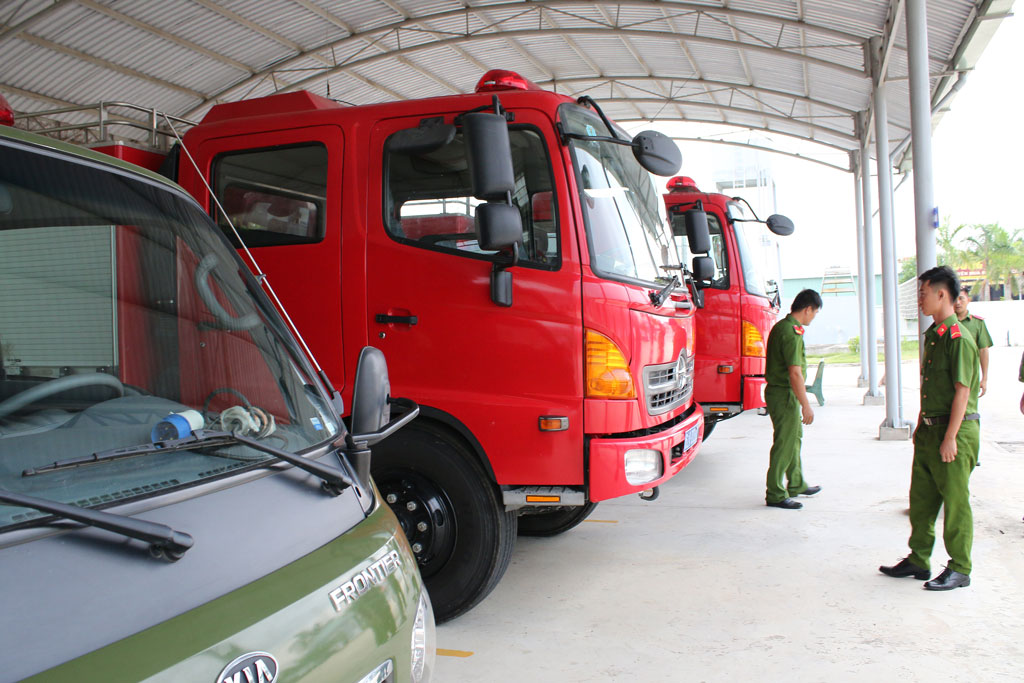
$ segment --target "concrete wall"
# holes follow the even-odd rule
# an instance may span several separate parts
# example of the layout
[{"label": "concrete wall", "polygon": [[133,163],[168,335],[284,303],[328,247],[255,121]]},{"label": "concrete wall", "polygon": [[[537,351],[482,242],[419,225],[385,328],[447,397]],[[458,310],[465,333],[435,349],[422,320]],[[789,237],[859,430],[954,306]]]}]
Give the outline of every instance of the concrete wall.
[{"label": "concrete wall", "polygon": [[1024,345],[1024,301],[1005,300],[1003,301],[977,302],[970,303],[968,309],[971,314],[983,317],[985,321],[995,346],[1019,346]]},{"label": "concrete wall", "polygon": [[[812,324],[806,329],[805,340],[806,345],[845,344],[851,338],[860,334],[857,297],[849,295],[825,295],[823,299],[823,307]],[[969,311],[984,318],[996,346],[1024,346],[1024,301],[1005,300],[990,302],[974,302],[969,305]],[[808,277],[793,281],[787,280],[783,291],[789,295],[782,300],[782,316],[789,312],[794,295],[801,289],[808,287],[816,289]],[[899,320],[902,340],[913,339],[917,336],[917,319],[903,319]],[[876,335],[880,344],[884,339],[883,312],[880,297],[878,303],[874,308]],[[879,282],[876,291],[880,290]]]}]

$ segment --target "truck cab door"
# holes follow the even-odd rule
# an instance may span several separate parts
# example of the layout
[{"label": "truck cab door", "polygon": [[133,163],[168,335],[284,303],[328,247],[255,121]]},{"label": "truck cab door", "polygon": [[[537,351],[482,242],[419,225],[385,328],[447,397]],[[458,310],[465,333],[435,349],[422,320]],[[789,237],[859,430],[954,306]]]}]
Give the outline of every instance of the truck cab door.
[{"label": "truck cab door", "polygon": [[[549,152],[557,146],[550,121],[537,112],[517,111],[510,133],[516,181],[512,202],[519,209],[524,229],[520,264],[511,268],[514,300],[510,307],[497,306],[491,299],[490,278],[495,255],[478,247],[474,214],[479,200],[473,198],[461,131],[442,148],[412,155],[386,151],[387,139],[398,131],[418,126],[421,116],[378,122],[371,136],[366,231],[367,303],[369,342],[383,350],[388,359],[395,394],[411,397],[426,408],[444,412],[462,424],[482,446],[499,484],[568,485],[584,483],[582,433],[582,331],[580,273],[568,207],[557,198],[566,195],[564,170],[559,157]],[[560,431],[541,431],[540,417],[564,418]]]},{"label": "truck cab door", "polygon": [[[206,138],[193,151],[200,169],[207,175],[213,192],[273,287],[295,325],[339,392],[345,385],[343,352],[341,254],[341,213],[343,178],[343,136],[340,126],[324,125]],[[209,197],[205,189],[188,164],[182,165],[182,183],[195,197]],[[210,199],[203,203],[236,248],[241,248],[223,213]]]},{"label": "truck cab door", "polygon": [[[697,310],[697,328],[695,370],[695,400],[701,404],[732,403],[741,401],[741,367],[740,274],[741,268],[730,224],[714,205],[705,202],[712,248],[708,253],[714,264],[714,276],[709,285],[703,289],[704,307]],[[686,241],[677,239],[686,264],[690,259],[686,252]]]}]

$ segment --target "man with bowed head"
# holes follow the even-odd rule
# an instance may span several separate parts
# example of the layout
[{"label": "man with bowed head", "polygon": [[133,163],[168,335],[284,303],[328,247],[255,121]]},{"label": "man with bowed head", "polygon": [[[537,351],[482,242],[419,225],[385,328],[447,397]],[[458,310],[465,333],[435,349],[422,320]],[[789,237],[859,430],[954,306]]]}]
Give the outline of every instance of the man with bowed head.
[{"label": "man with bowed head", "polygon": [[805,289],[795,297],[791,307],[791,313],[773,326],[766,343],[765,400],[773,426],[773,441],[766,481],[766,505],[786,509],[800,509],[804,505],[794,498],[798,495],[812,496],[820,491],[821,486],[808,486],[803,479],[801,458],[802,424],[810,425],[814,418],[805,387],[806,363],[803,326],[809,325],[823,305],[820,295],[815,290]]},{"label": "man with bowed head", "polygon": [[950,559],[942,573],[924,584],[925,589],[942,591],[970,585],[973,520],[969,499],[969,477],[978,461],[980,433],[977,405],[979,389],[979,368],[978,349],[972,334],[962,329],[954,311],[954,303],[959,293],[959,284],[956,274],[947,266],[938,266],[920,274],[919,306],[922,313],[935,321],[924,333],[921,366],[921,411],[913,439],[914,453],[909,494],[911,533],[908,544],[912,553],[895,565],[878,567],[882,573],[896,578],[911,577],[923,581],[930,577],[930,559],[935,539],[935,523],[940,507],[944,508],[943,540]]}]

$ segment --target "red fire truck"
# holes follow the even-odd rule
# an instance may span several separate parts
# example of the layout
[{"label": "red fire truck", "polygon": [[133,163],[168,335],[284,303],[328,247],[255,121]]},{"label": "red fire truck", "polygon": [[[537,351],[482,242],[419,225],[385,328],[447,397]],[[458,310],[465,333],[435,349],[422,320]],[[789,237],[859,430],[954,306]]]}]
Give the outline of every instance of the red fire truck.
[{"label": "red fire truck", "polygon": [[695,210],[706,211],[713,271],[708,279],[699,280],[695,374],[695,398],[703,408],[705,421],[703,437],[707,438],[717,423],[749,409],[764,407],[765,342],[779,312],[779,288],[777,283],[763,277],[751,247],[755,234],[748,225],[764,222],[775,235],[785,236],[793,233],[794,223],[784,216],[775,213],[762,222],[743,198],[701,192],[692,178],[679,176],[670,179],[664,198],[677,244],[684,256],[691,251],[685,238],[685,214]]},{"label": "red fire truck", "polygon": [[[628,137],[589,97],[578,100],[546,91],[511,71],[485,73],[473,94],[351,107],[303,91],[217,105],[184,136],[184,153],[173,150],[163,165],[226,229],[229,218],[272,282],[298,328],[348,403],[360,348],[371,343],[387,355],[394,392],[420,403],[420,418],[374,450],[374,479],[403,526],[419,563],[439,621],[453,617],[479,603],[505,572],[517,534],[554,535],[585,520],[598,501],[635,493],[648,497],[694,458],[702,438],[703,419],[693,399],[694,309],[690,293],[679,281],[677,253],[648,170],[667,177],[679,169],[679,150],[669,139],[651,131]],[[706,226],[695,211],[688,217],[691,236],[707,242]],[[105,146],[114,155],[131,158],[137,151],[125,146]]]}]

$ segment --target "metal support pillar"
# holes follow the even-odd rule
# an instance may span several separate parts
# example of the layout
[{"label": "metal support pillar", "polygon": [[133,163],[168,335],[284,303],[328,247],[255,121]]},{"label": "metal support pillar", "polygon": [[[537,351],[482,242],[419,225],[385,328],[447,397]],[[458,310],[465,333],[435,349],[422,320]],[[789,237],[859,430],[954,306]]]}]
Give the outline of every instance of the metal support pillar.
[{"label": "metal support pillar", "polygon": [[[911,139],[914,182],[917,263],[917,271],[919,275],[936,265],[936,241],[935,232],[939,223],[938,209],[934,202],[933,165],[931,133],[931,116],[927,22],[925,0],[906,0],[906,30],[908,53],[911,123]],[[922,334],[932,322],[919,313],[919,330]]]},{"label": "metal support pillar", "polygon": [[886,405],[886,417],[880,428],[880,439],[892,439],[909,438],[909,430],[905,427],[901,412],[900,341],[896,279],[895,248],[893,214],[892,168],[889,162],[889,146],[887,120],[886,82],[880,78],[874,85],[873,100],[877,168],[883,291],[883,320],[886,379],[885,391]]},{"label": "metal support pillar", "polygon": [[864,231],[863,235],[864,273],[864,293],[866,312],[867,332],[864,340],[867,351],[868,378],[868,388],[863,401],[864,405],[872,405],[880,403],[881,395],[878,390],[879,380],[877,373],[877,345],[875,303],[875,282],[874,251],[871,232],[872,214],[870,159],[869,149],[870,135],[867,112],[860,112],[857,117],[861,137],[860,160]]},{"label": "metal support pillar", "polygon": [[864,241],[866,227],[865,226],[862,195],[863,190],[862,181],[862,171],[859,152],[850,152],[850,162],[853,170],[856,216],[856,231],[858,262],[857,292],[859,315],[860,362],[861,370],[857,386],[862,387],[868,386],[868,359],[867,332],[867,318],[869,306],[865,291],[865,282],[868,276],[865,264]]}]

